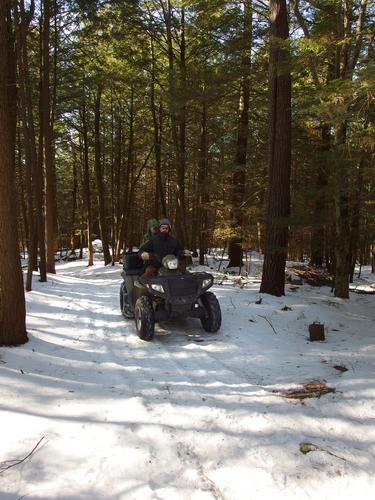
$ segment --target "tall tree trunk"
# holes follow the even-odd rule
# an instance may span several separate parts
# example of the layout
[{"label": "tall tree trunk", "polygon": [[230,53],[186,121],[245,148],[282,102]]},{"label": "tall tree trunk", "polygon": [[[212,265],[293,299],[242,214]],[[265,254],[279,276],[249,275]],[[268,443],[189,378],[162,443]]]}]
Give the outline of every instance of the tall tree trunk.
[{"label": "tall tree trunk", "polygon": [[50,0],[43,0],[43,16],[42,49],[42,79],[41,112],[41,125],[43,137],[46,198],[45,199],[46,227],[46,268],[47,272],[55,273],[55,257],[57,230],[56,182],[56,178],[53,147],[53,135],[51,111],[50,82],[50,53],[49,49],[50,35],[51,5]]},{"label": "tall tree trunk", "polygon": [[126,167],[124,170],[123,189],[121,203],[121,214],[118,240],[117,242],[116,255],[119,256],[122,248],[126,249],[126,243],[128,243],[128,226],[129,218],[130,198],[131,176],[133,168],[134,144],[134,87],[131,91],[130,107],[129,112],[129,140]]},{"label": "tall tree trunk", "polygon": [[37,166],[34,178],[35,178],[35,197],[37,205],[38,219],[38,236],[39,258],[38,264],[40,275],[40,282],[47,282],[46,246],[46,240],[45,229],[46,225],[45,216],[45,193],[44,182],[45,178],[44,171],[44,129],[43,92],[43,61],[42,57],[43,49],[43,39],[42,35],[43,31],[42,19],[41,17],[40,22],[39,52],[40,56],[39,65],[39,104],[38,108],[39,114],[39,132],[38,143]]},{"label": "tall tree trunk", "polygon": [[115,211],[116,213],[115,204],[115,143],[115,113],[113,99],[113,91],[111,87],[111,142],[110,165],[110,192],[111,194],[110,199],[111,221],[110,239],[111,251],[111,262],[113,266],[115,262],[115,237],[116,233],[115,228]]},{"label": "tall tree trunk", "polygon": [[346,154],[346,132],[347,130],[346,123],[342,123],[336,126],[335,133],[335,143],[336,158],[334,164],[334,175],[335,185],[334,196],[336,225],[335,242],[335,296],[342,298],[349,298],[350,256],[350,222],[349,199],[348,164]]},{"label": "tall tree trunk", "polygon": [[173,160],[176,173],[176,190],[175,194],[176,204],[176,235],[184,247],[186,240],[186,217],[185,194],[185,161],[186,111],[186,83],[185,36],[184,31],[185,27],[184,8],[181,11],[180,29],[181,33],[180,46],[180,57],[179,62],[180,76],[179,80],[180,88],[178,89],[176,84],[177,80],[177,76],[175,66],[175,57],[173,43],[172,16],[172,6],[170,0],[167,0],[167,9],[164,9],[164,13],[167,35],[168,57],[168,89],[169,111],[171,122],[172,139],[174,148],[174,155]]},{"label": "tall tree trunk", "polygon": [[237,139],[234,169],[232,176],[231,187],[231,225],[236,234],[232,236],[229,242],[229,260],[228,267],[242,267],[242,261],[243,219],[243,209],[242,205],[245,197],[246,171],[248,134],[250,82],[251,60],[250,56],[252,43],[252,0],[244,0],[244,17],[242,37],[243,41],[240,86],[237,125]]},{"label": "tall tree trunk", "polygon": [[[16,176],[16,186],[18,183],[19,187],[18,194],[20,198],[16,201],[21,205],[20,210],[21,215],[20,243],[22,244],[22,248],[24,255],[26,249],[28,246],[28,242],[30,239],[30,234],[27,204],[28,196],[28,189],[26,186],[29,184],[31,188],[31,183],[27,183],[29,178],[27,174],[23,169],[22,156],[22,150],[20,129],[17,129],[17,153]],[[18,58],[18,54],[16,57]]]},{"label": "tall tree trunk", "polygon": [[[324,256],[328,254],[325,245],[327,239],[326,235],[328,228],[327,220],[328,214],[328,207],[326,189],[329,183],[330,174],[328,154],[331,147],[331,143],[330,126],[324,122],[320,124],[321,142],[321,146],[318,155],[318,160],[317,171],[315,181],[315,197],[313,211],[313,218],[314,224],[311,234],[311,246],[310,251],[311,255],[310,264],[317,266],[322,266],[324,261]],[[308,27],[308,26],[299,9],[299,0],[291,0],[290,3],[299,24],[303,32],[306,39],[312,39]],[[310,54],[308,54],[308,63],[312,80],[317,91],[322,87],[317,69],[316,59]],[[330,62],[328,66],[327,83],[336,77],[331,68],[335,65]],[[326,259],[326,264],[328,267],[329,263]]]},{"label": "tall tree trunk", "polygon": [[166,205],[163,182],[162,183],[161,162],[161,148],[162,126],[162,103],[160,100],[159,113],[158,117],[155,95],[156,70],[155,67],[155,52],[153,39],[151,36],[151,84],[150,101],[153,122],[154,142],[155,166],[155,197],[154,216],[159,218],[159,214],[163,215],[166,214]]},{"label": "tall tree trunk", "polygon": [[360,236],[361,211],[363,203],[364,179],[363,181],[364,174],[365,158],[361,158],[358,165],[356,184],[353,203],[351,224],[350,245],[350,254],[351,258],[350,269],[350,283],[353,283],[356,262],[357,260]]},{"label": "tall tree trunk", "polygon": [[14,50],[14,43],[11,10],[11,1],[3,0],[0,4],[0,346],[7,346],[23,344],[28,340],[26,330],[25,319],[26,315],[23,282],[18,243],[16,207],[16,194],[14,182],[15,169],[16,99],[15,71],[16,57]]},{"label": "tall tree trunk", "polygon": [[117,120],[115,146],[116,150],[115,155],[115,186],[116,190],[115,197],[116,201],[115,208],[115,219],[114,223],[115,243],[114,250],[113,248],[114,255],[113,257],[115,261],[118,261],[120,257],[118,249],[120,245],[119,239],[119,230],[121,218],[121,210],[122,208],[121,203],[123,187],[122,178],[123,156],[123,145],[122,122],[122,118],[120,112],[118,113]]},{"label": "tall tree trunk", "polygon": [[[347,121],[335,125],[336,162],[334,162],[335,174],[335,188],[334,197],[336,221],[335,256],[335,296],[341,298],[349,298],[349,287],[352,256],[350,254],[350,216],[349,193],[349,168],[347,142]],[[355,42],[354,46],[349,46],[352,33],[352,16],[353,2],[349,0],[344,0],[338,4],[337,21],[337,44],[336,71],[337,77],[343,80],[352,79],[354,71],[360,52],[362,42],[363,30],[367,4],[367,0],[361,0],[354,36]]]},{"label": "tall tree trunk", "polygon": [[278,296],[285,295],[285,269],[288,240],[288,226],[290,211],[290,181],[291,159],[291,80],[288,60],[289,54],[285,46],[285,41],[289,37],[286,4],[286,0],[270,0],[270,56],[269,65],[270,69],[269,86],[269,176],[268,183],[269,193],[266,228],[265,251],[262,280],[260,292]]},{"label": "tall tree trunk", "polygon": [[204,265],[204,258],[207,248],[207,222],[208,218],[207,213],[207,205],[208,199],[207,188],[208,160],[207,131],[207,112],[206,91],[203,87],[202,94],[201,125],[200,132],[199,150],[197,188],[198,194],[197,212],[198,225],[197,223],[198,233],[199,259],[199,265]]},{"label": "tall tree trunk", "polygon": [[186,101],[187,97],[186,66],[186,52],[185,29],[185,8],[182,6],[180,21],[180,58],[179,62],[180,70],[180,82],[177,98],[180,102],[178,113],[179,135],[178,142],[179,146],[180,158],[177,167],[176,212],[176,221],[177,235],[180,240],[182,247],[188,244],[186,212],[186,188],[185,184],[186,164]]},{"label": "tall tree trunk", "polygon": [[75,235],[77,226],[76,221],[77,217],[76,217],[78,205],[77,201],[78,189],[77,161],[77,156],[75,152],[73,154],[73,163],[72,167],[73,171],[72,188],[71,216],[71,225],[70,244],[70,248],[73,252],[76,248],[76,239]]},{"label": "tall tree trunk", "polygon": [[100,111],[102,90],[102,85],[99,83],[95,103],[94,129],[95,131],[95,170],[98,195],[99,215],[99,219],[101,236],[105,266],[111,262],[111,258],[109,250],[108,235],[106,219],[105,191],[102,168],[101,153],[100,122],[101,116]]},{"label": "tall tree trunk", "polygon": [[93,256],[92,233],[92,209],[91,202],[90,179],[89,164],[88,141],[88,128],[86,112],[86,104],[83,100],[82,109],[82,128],[83,150],[83,190],[85,203],[86,213],[87,240],[88,248],[88,266],[93,266]]},{"label": "tall tree trunk", "polygon": [[28,250],[28,268],[26,282],[26,291],[31,291],[32,287],[32,274],[37,266],[38,227],[37,223],[38,219],[37,207],[41,205],[36,198],[36,194],[35,177],[37,169],[37,159],[35,135],[31,97],[28,57],[27,36],[29,25],[34,14],[34,2],[30,3],[30,9],[26,14],[23,0],[21,0],[19,6],[19,11],[16,9],[17,16],[16,21],[17,26],[16,33],[17,60],[19,80],[19,97],[20,103],[19,110],[22,123],[22,128],[25,158],[25,178],[27,205],[27,214],[29,231],[29,235],[27,244]]},{"label": "tall tree trunk", "polygon": [[327,207],[327,188],[329,175],[328,171],[329,165],[328,167],[327,155],[331,146],[330,141],[331,137],[328,125],[323,124],[321,127],[321,146],[318,155],[318,161],[315,184],[314,217],[313,215],[314,225],[311,236],[311,257],[310,264],[321,267],[324,261],[324,253],[325,237],[327,225],[328,210]]}]

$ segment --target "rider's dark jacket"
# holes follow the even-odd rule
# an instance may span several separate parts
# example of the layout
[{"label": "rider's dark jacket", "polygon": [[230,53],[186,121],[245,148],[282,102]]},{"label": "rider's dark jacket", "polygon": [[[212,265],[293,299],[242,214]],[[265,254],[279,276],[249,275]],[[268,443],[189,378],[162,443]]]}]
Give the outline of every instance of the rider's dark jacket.
[{"label": "rider's dark jacket", "polygon": [[173,237],[168,234],[165,235],[161,233],[152,236],[151,240],[150,240],[140,247],[139,251],[139,255],[143,252],[147,252],[151,254],[151,258],[149,263],[153,265],[158,268],[162,266],[162,259],[167,255],[173,254],[178,257],[181,250],[181,246],[179,241]]}]

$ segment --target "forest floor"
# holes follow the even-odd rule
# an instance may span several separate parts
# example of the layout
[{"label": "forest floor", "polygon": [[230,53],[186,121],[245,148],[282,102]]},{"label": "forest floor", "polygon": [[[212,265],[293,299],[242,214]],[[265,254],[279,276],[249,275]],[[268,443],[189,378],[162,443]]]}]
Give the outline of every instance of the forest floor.
[{"label": "forest floor", "polygon": [[[292,499],[350,499],[375,489],[375,295],[351,293],[350,300],[336,299],[328,286],[286,285],[286,296],[279,298],[259,294],[259,268],[254,260],[244,277],[215,272],[215,292],[222,307],[223,323],[218,334],[206,334],[197,319],[189,319],[160,324],[152,342],[143,342],[136,336],[134,322],[121,317],[118,304],[121,266],[105,266],[99,260],[89,269],[84,261],[57,265],[57,275],[50,275],[47,283],[34,282],[34,290],[27,294],[27,319],[29,342],[20,348],[0,348],[0,500],[77,499],[93,500],[156,499],[263,499],[268,497]],[[316,321],[325,324],[325,342],[310,342],[308,325]],[[374,290],[375,276],[366,268],[354,286]]]}]

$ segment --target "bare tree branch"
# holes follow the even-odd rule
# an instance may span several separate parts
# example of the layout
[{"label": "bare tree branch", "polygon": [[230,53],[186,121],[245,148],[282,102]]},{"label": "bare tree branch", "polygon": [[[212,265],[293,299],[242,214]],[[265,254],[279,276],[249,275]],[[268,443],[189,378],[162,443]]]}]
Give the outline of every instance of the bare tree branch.
[{"label": "bare tree branch", "polygon": [[355,33],[355,44],[353,54],[351,60],[349,64],[349,70],[353,71],[357,62],[359,57],[362,44],[362,35],[365,17],[366,17],[366,12],[368,0],[361,0],[360,10],[359,15],[357,21]]},{"label": "bare tree branch", "polygon": [[[312,38],[311,37],[305,21],[299,9],[299,0],[291,0],[290,3],[292,7],[297,20],[307,40]],[[310,54],[308,57],[309,61],[310,70],[312,78],[317,89],[319,89],[321,86],[313,58]]]},{"label": "bare tree branch", "polygon": [[44,438],[44,436],[43,436],[34,447],[24,458],[20,459],[10,460],[2,462],[0,462],[0,474],[11,468],[20,464],[27,460],[27,459],[33,455],[40,444]]}]

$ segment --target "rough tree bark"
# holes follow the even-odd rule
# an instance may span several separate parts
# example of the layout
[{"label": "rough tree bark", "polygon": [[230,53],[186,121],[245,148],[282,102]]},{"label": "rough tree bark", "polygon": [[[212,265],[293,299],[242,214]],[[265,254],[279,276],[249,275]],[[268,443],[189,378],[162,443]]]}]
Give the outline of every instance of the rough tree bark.
[{"label": "rough tree bark", "polygon": [[26,291],[31,291],[32,287],[32,273],[37,267],[38,235],[38,221],[41,214],[41,200],[37,200],[36,182],[35,177],[37,169],[37,158],[33,110],[31,95],[28,56],[28,51],[27,36],[30,23],[33,16],[35,7],[34,2],[31,2],[29,11],[25,12],[24,1],[20,0],[19,9],[16,9],[16,19],[17,23],[16,34],[17,62],[19,83],[19,114],[22,121],[22,129],[25,158],[25,177],[27,204],[27,214],[29,233],[27,245],[28,247],[28,269],[26,281]]},{"label": "rough tree bark", "polygon": [[288,224],[290,212],[290,181],[291,159],[291,81],[288,60],[289,52],[286,45],[289,36],[286,4],[286,0],[270,0],[270,46],[269,69],[269,155],[268,202],[265,243],[265,251],[262,280],[260,292],[278,296],[285,295],[285,269],[288,240]]},{"label": "rough tree bark", "polygon": [[118,219],[118,235],[116,247],[116,258],[118,261],[122,249],[126,247],[126,243],[128,243],[128,226],[129,216],[130,200],[131,174],[133,169],[134,143],[134,122],[135,118],[134,107],[134,89],[132,86],[131,90],[131,94],[129,112],[129,137],[126,166],[123,170],[123,174],[122,189],[120,207],[120,216]]},{"label": "rough tree bark", "polygon": [[151,50],[151,80],[150,103],[153,122],[154,142],[155,166],[155,193],[154,216],[159,218],[159,214],[166,214],[166,203],[162,178],[161,159],[162,129],[162,102],[160,102],[159,110],[157,110],[155,91],[156,77],[156,71],[155,67],[156,63],[155,56],[155,52],[153,39],[152,36],[150,40]]},{"label": "rough tree bark", "polygon": [[100,109],[103,86],[99,83],[95,102],[94,119],[94,128],[95,150],[95,170],[98,195],[99,216],[99,220],[102,244],[105,266],[112,262],[111,256],[109,250],[108,234],[106,218],[105,189],[103,177],[101,155],[100,121],[101,117]]},{"label": "rough tree bark", "polygon": [[18,243],[16,195],[14,181],[15,168],[16,108],[16,96],[15,73],[16,55],[14,51],[14,43],[11,10],[11,1],[3,0],[0,4],[0,346],[8,346],[24,344],[28,340],[26,331],[25,318],[25,301]]},{"label": "rough tree bark", "polygon": [[324,253],[326,237],[326,230],[328,223],[327,194],[327,188],[329,176],[329,169],[327,159],[327,155],[330,149],[331,136],[327,125],[322,124],[320,128],[321,138],[321,144],[317,156],[317,165],[315,181],[315,185],[314,214],[314,224],[311,235],[311,255],[310,264],[319,267],[323,266],[324,260]]},{"label": "rough tree bark", "polygon": [[83,100],[82,107],[82,113],[81,117],[82,121],[82,131],[83,153],[83,190],[85,203],[87,235],[88,253],[88,266],[93,266],[93,257],[92,234],[92,210],[91,201],[90,178],[89,165],[88,142],[88,128],[86,112],[86,104]]},{"label": "rough tree bark", "polygon": [[252,42],[252,0],[244,0],[243,34],[242,32],[243,41],[239,100],[237,124],[237,139],[234,170],[231,183],[231,223],[233,230],[237,233],[229,241],[229,260],[228,267],[241,267],[243,253],[242,249],[243,231],[243,204],[245,196],[248,131],[250,84],[251,58],[250,58]]},{"label": "rough tree bark", "polygon": [[199,255],[199,264],[204,266],[204,258],[207,248],[207,233],[206,235],[208,218],[207,211],[208,196],[207,189],[208,159],[207,132],[207,107],[205,86],[203,87],[202,94],[201,125],[200,130],[198,168],[197,191],[198,198],[197,209],[197,220]]},{"label": "rough tree bark", "polygon": [[[334,173],[335,185],[334,198],[336,219],[335,258],[335,296],[341,298],[349,298],[349,287],[352,256],[350,252],[350,212],[351,208],[349,202],[349,154],[347,144],[347,122],[344,121],[335,125],[335,138],[336,160],[334,164]],[[337,31],[336,68],[336,78],[344,80],[351,80],[359,57],[362,44],[363,30],[368,0],[361,0],[355,27],[353,24],[353,0],[344,0],[337,5]],[[354,43],[350,42],[354,38]]]},{"label": "rough tree bark", "polygon": [[50,48],[49,50],[50,38],[51,4],[50,0],[43,0],[43,20],[42,43],[42,76],[41,99],[41,127],[44,141],[43,142],[44,147],[43,152],[44,160],[46,196],[45,200],[46,230],[46,268],[47,272],[55,273],[55,253],[57,245],[57,219],[56,184],[56,177],[53,146],[53,126],[51,114],[50,72]]},{"label": "rough tree bark", "polygon": [[[179,58],[178,62],[179,68],[179,76],[176,70],[176,58],[173,43],[175,32],[173,29],[173,8],[170,0],[167,0],[166,5],[162,3],[164,19],[166,27],[168,59],[168,99],[174,155],[173,160],[176,173],[176,190],[175,194],[176,204],[176,235],[184,247],[187,239],[186,228],[185,178],[185,165],[186,161],[185,154],[186,126],[186,54],[185,35],[184,31],[185,27],[185,12],[183,7],[181,10],[181,15],[179,25]],[[179,82],[179,88],[177,88],[177,82]],[[165,216],[169,214],[162,214]]]}]

